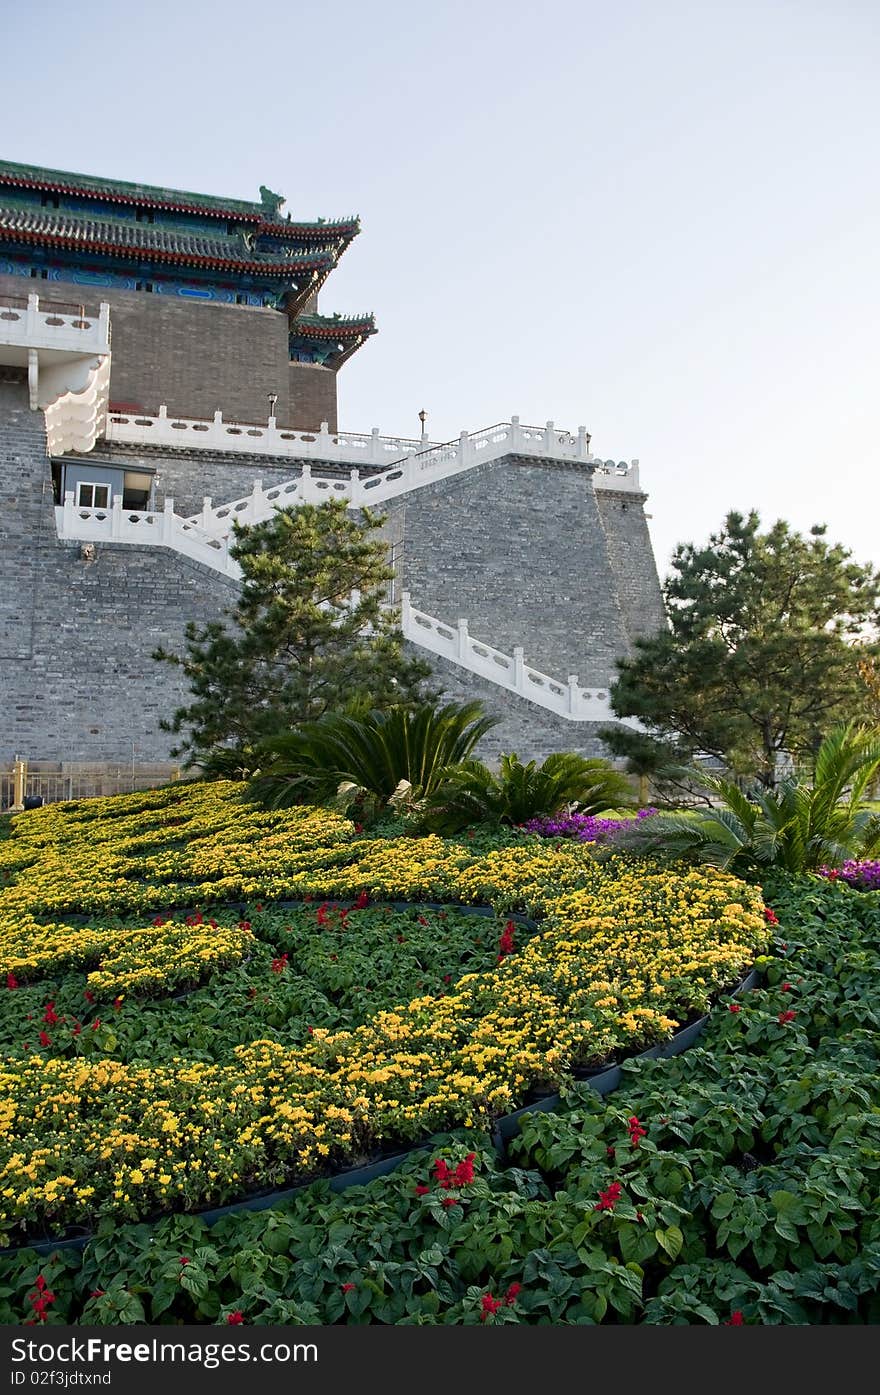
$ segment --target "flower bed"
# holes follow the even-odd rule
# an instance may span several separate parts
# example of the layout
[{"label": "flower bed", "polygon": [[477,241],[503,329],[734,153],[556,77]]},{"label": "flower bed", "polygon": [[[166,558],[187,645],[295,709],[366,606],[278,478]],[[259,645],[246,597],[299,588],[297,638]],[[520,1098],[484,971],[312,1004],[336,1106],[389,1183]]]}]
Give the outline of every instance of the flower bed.
[{"label": "flower bed", "polygon": [[838,868],[821,867],[819,874],[832,881],[840,880],[860,891],[873,891],[880,890],[880,859],[864,860],[847,860]]},{"label": "flower bed", "polygon": [[[35,923],[44,931],[33,978],[52,973],[53,1013],[61,1017],[65,992],[97,993],[69,974],[90,964],[81,937],[90,927],[66,926],[57,911],[62,895],[71,910],[107,908],[121,888],[159,899],[185,884],[159,881],[161,820],[171,814],[170,838],[188,827],[187,876],[200,864],[199,829],[216,841],[222,820],[235,848],[273,837],[271,871],[228,874],[219,863],[205,899],[217,903],[232,880],[239,894],[276,900],[292,891],[321,898],[448,898],[543,917],[538,933],[499,937],[486,962],[464,962],[454,934],[446,944],[449,986],[436,955],[414,996],[382,1002],[352,1026],[328,1019],[297,1042],[280,1025],[217,1056],[156,1060],[152,1040],[102,1029],[76,1032],[73,1057],[52,1055],[38,1037],[27,1054],[8,1061],[0,1077],[0,1196],[7,1235],[35,1220],[54,1228],[108,1214],[129,1218],[223,1201],[343,1165],[384,1145],[416,1140],[442,1127],[482,1123],[513,1108],[536,1081],[558,1084],[576,1062],[596,1061],[661,1040],[738,976],[767,938],[759,891],[712,869],[679,873],[616,862],[597,866],[583,847],[527,843],[474,856],[464,843],[438,839],[356,840],[346,822],[317,809],[267,815],[234,804],[234,786],[196,786],[171,800],[160,794],[102,802],[135,851],[106,847],[78,904],[62,886],[58,866],[66,857],[84,873],[95,818],[53,809],[19,817],[4,853],[14,881],[0,896],[4,948],[19,955]],[[243,1014],[255,973],[295,976],[307,1008],[331,982],[330,953],[319,956],[326,981],[309,965],[322,934],[320,904],[308,928],[277,916],[266,903],[228,925],[219,911],[181,926],[158,915],[130,939],[104,925],[97,990],[109,996],[124,979],[129,995],[117,1007],[137,1024],[136,994],[141,990],[173,986],[183,950],[189,979],[202,949],[186,950],[186,930],[200,948],[215,934],[233,961],[201,991],[218,1019]],[[130,876],[148,837],[151,880],[138,884]],[[133,946],[148,966],[139,981]]]},{"label": "flower bed", "polygon": [[806,878],[775,878],[769,895],[781,921],[772,956],[763,961],[766,987],[715,1008],[702,1047],[675,1061],[629,1063],[619,1093],[600,1101],[585,1086],[572,1088],[558,1112],[529,1116],[502,1161],[479,1132],[459,1132],[410,1157],[396,1174],[336,1197],[321,1183],[260,1214],[233,1214],[213,1223],[177,1213],[151,1226],[106,1226],[84,1253],[24,1251],[0,1258],[0,1322],[207,1324],[588,1324],[731,1325],[876,1324],[880,1318],[880,1237],[876,1201],[880,1187],[878,1037],[875,986],[880,967],[880,912],[876,900]]}]

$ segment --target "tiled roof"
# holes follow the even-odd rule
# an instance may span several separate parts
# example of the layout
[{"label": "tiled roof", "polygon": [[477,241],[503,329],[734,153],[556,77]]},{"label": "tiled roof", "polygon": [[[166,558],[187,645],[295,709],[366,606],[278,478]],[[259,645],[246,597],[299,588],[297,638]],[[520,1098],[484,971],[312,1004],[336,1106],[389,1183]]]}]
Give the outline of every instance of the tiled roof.
[{"label": "tiled roof", "polygon": [[281,239],[310,240],[349,241],[360,232],[360,221],[357,216],[331,220],[321,219],[313,222],[291,221],[266,221],[260,227],[260,234]]},{"label": "tiled roof", "polygon": [[185,211],[192,211],[220,217],[231,213],[243,218],[261,221],[276,210],[271,205],[115,180],[0,160],[0,184],[87,195],[91,193],[100,198],[116,202],[138,203],[144,206],[171,207]]},{"label": "tiled roof", "polygon": [[306,338],[321,338],[342,340],[356,338],[377,332],[373,314],[354,316],[325,316],[310,314],[305,314],[297,317],[292,327],[292,332]]},{"label": "tiled roof", "polygon": [[249,248],[240,234],[213,237],[190,231],[112,219],[99,220],[58,210],[18,208],[0,204],[0,240],[25,242],[95,251],[119,255],[130,253],[138,260],[162,261],[195,265],[228,266],[242,272],[249,271],[272,276],[294,276],[297,271],[328,271],[335,263],[335,253],[326,249],[298,252],[282,259],[277,252],[261,252]]}]

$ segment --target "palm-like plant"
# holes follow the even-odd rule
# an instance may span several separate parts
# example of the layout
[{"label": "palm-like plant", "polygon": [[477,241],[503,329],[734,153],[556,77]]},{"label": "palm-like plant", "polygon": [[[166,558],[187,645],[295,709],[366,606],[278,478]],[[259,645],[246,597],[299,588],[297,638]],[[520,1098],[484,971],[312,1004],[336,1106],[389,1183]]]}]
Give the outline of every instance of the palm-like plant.
[{"label": "palm-like plant", "polygon": [[424,798],[436,789],[448,767],[467,759],[479,739],[495,725],[495,719],[485,716],[479,702],[436,707],[430,703],[415,707],[394,706],[362,716],[328,716],[267,741],[261,749],[262,764],[250,782],[251,794],[270,807],[283,807],[302,802],[326,802],[335,799],[343,785],[342,802],[350,804],[359,796],[370,800],[375,809],[384,807],[403,783],[411,788],[413,799]]},{"label": "palm-like plant", "polygon": [[589,814],[631,802],[632,794],[628,781],[605,760],[584,758],[574,753],[553,753],[539,767],[535,760],[524,765],[515,754],[501,756],[499,774],[495,774],[481,761],[469,760],[450,770],[435,792],[426,802],[421,821],[423,827],[436,832],[455,832],[471,824],[482,823],[519,825],[532,818],[551,814],[572,805]]},{"label": "palm-like plant", "polygon": [[632,850],[694,856],[717,867],[775,866],[794,872],[812,871],[823,865],[839,865],[849,857],[868,856],[880,849],[880,818],[864,804],[864,795],[880,771],[880,733],[849,724],[834,729],[823,741],[817,753],[813,783],[809,785],[791,777],[772,790],[760,790],[749,799],[733,782],[701,772],[695,778],[717,801],[718,808],[697,811],[687,816],[658,816],[633,828],[625,843]]}]

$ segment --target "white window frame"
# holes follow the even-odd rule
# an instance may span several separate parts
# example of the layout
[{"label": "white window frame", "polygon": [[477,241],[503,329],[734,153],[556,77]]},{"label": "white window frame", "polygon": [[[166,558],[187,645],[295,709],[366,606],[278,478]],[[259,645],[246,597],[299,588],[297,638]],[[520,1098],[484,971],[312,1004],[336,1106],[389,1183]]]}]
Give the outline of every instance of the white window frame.
[{"label": "white window frame", "polygon": [[[77,481],[77,507],[108,509],[111,505],[112,486],[106,482]],[[89,488],[95,491],[102,488],[106,493],[106,502],[102,504],[96,502],[86,503],[82,500],[81,493],[84,488]],[[93,501],[95,496],[93,492]]]}]

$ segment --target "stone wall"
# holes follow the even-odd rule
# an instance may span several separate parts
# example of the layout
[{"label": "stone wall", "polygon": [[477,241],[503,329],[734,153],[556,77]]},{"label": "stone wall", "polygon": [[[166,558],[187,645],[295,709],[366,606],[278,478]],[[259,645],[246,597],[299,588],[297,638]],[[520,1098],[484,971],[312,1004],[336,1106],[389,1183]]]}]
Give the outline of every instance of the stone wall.
[{"label": "stone wall", "polygon": [[235,586],[212,571],[162,548],[99,545],[95,562],[84,561],[80,544],[57,540],[42,414],[29,412],[25,385],[0,382],[0,495],[5,525],[4,547],[0,551],[0,659],[0,760],[20,755],[36,760],[97,761],[158,761],[167,759],[173,740],[158,730],[159,718],[169,716],[184,696],[183,680],[172,668],[156,663],[150,656],[158,645],[181,651],[186,622],[214,619],[234,597]]},{"label": "stone wall", "polygon": [[337,415],[337,397],[336,374],[334,370],[317,364],[289,362],[289,414],[291,422],[298,429],[319,430],[322,422],[327,422],[330,432],[338,430]]},{"label": "stone wall", "polygon": [[597,488],[596,497],[599,513],[605,533],[608,556],[629,641],[657,632],[667,624],[658,574],[644,510],[645,496]]},{"label": "stone wall", "polygon": [[602,687],[614,676],[614,658],[629,652],[629,642],[590,471],[582,465],[564,465],[507,457],[410,493],[399,505],[404,513],[403,581],[415,606],[454,626],[459,617],[468,619],[470,635],[510,654],[515,644],[524,646],[526,663],[563,681],[575,673],[583,686]]}]

